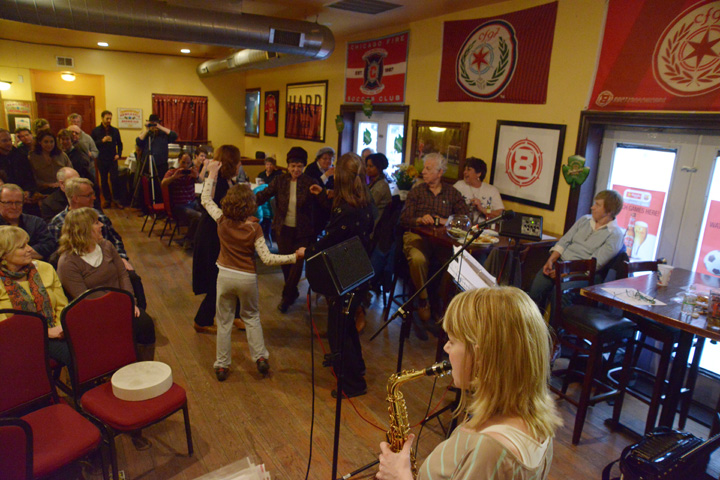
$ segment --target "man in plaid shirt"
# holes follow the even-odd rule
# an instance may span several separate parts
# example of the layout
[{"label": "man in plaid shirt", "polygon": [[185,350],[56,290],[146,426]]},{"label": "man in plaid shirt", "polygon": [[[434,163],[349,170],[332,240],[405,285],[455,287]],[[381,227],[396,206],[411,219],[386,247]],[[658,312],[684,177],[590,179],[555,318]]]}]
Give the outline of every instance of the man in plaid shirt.
[{"label": "man in plaid shirt", "polygon": [[[401,225],[407,229],[417,226],[438,224],[443,226],[450,215],[457,214],[469,215],[469,209],[460,192],[451,185],[442,182],[442,177],[447,169],[447,159],[438,153],[431,153],[423,157],[424,167],[422,173],[424,183],[418,185],[409,192],[400,219]],[[425,237],[407,230],[403,236],[403,250],[409,265],[410,275],[416,289],[421,287],[428,277],[428,267],[432,259],[441,264],[443,257],[447,257],[448,251],[430,243]],[[420,293],[417,308],[419,317],[426,325],[431,317],[431,306],[428,301],[428,292],[426,288]],[[437,294],[437,286],[429,286],[434,290],[431,298],[440,300]],[[434,313],[441,314],[439,307],[433,300]],[[418,331],[419,336],[424,335]]]},{"label": "man in plaid shirt", "polygon": [[[48,225],[48,229],[58,243],[67,213],[72,210],[84,207],[92,208],[96,197],[94,191],[92,182],[84,178],[72,178],[65,183],[65,191],[69,205],[66,209],[57,214]],[[131,281],[138,306],[145,309],[147,305],[141,279],[129,261],[122,238],[114,228],[110,219],[99,211],[99,220],[103,225],[102,232],[103,238],[111,242],[115,247],[125,266]]]}]

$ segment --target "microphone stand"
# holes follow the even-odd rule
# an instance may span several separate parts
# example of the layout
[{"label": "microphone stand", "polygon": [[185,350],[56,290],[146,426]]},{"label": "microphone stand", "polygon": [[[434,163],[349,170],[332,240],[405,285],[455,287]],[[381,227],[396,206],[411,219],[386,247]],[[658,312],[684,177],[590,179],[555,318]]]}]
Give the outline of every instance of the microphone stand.
[{"label": "microphone stand", "polygon": [[[398,316],[402,316],[403,320],[403,325],[409,325],[409,316],[411,312],[409,308],[413,301],[429,284],[446,271],[449,264],[469,248],[473,241],[479,237],[485,227],[515,216],[514,211],[505,211],[502,215],[479,223],[471,228],[467,235],[466,240],[459,250],[452,255],[420,288],[403,303],[393,315],[389,317],[387,321],[381,325],[375,333],[370,338],[370,342],[378,335]],[[398,358],[396,371],[400,372],[402,368],[402,363],[404,347],[404,336],[401,332],[398,354]]]}]

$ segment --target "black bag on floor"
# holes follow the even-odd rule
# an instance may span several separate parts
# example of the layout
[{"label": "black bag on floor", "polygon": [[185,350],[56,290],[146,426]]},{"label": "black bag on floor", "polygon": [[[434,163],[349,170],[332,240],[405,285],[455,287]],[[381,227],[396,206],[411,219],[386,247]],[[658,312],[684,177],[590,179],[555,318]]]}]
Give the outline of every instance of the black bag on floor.
[{"label": "black bag on floor", "polygon": [[623,451],[620,458],[606,466],[602,475],[603,480],[610,480],[612,467],[618,462],[623,480],[686,480],[692,478],[701,478],[707,467],[710,454],[717,448],[720,441],[720,434],[706,441],[689,433],[675,430],[665,427],[661,427],[647,434],[636,444],[626,447]]}]

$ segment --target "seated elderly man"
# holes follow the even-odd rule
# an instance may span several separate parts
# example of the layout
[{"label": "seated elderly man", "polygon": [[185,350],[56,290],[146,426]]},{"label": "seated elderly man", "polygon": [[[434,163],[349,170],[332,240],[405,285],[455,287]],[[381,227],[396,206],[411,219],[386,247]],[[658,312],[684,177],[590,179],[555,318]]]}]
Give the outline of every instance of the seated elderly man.
[{"label": "seated elderly man", "polygon": [[56,175],[60,188],[56,190],[50,195],[43,200],[40,206],[42,219],[49,223],[55,216],[68,207],[68,202],[65,190],[65,183],[71,179],[80,177],[79,173],[74,169],[69,167],[62,167]]},{"label": "seated elderly man", "polygon": [[[53,218],[48,227],[55,240],[59,241],[60,235],[67,213],[72,210],[84,207],[93,208],[93,204],[96,198],[92,182],[84,178],[74,178],[65,182],[65,191],[69,206]],[[129,261],[122,238],[114,228],[110,219],[98,210],[100,224],[102,222],[102,237],[114,245],[123,261],[131,280],[138,306],[144,310],[147,306],[141,279]]]},{"label": "seated elderly man", "polygon": [[45,221],[36,216],[23,213],[24,193],[20,187],[14,184],[9,183],[0,186],[0,225],[6,225],[17,226],[26,232],[29,236],[28,244],[32,249],[31,254],[33,259],[46,260],[56,250],[57,246],[56,242],[49,230]]},{"label": "seated elderly man", "polygon": [[[423,157],[424,167],[422,173],[424,183],[418,185],[409,192],[406,202],[400,217],[401,226],[408,229],[417,226],[438,224],[444,225],[450,215],[455,214],[469,214],[469,209],[462,195],[451,185],[442,182],[442,177],[447,168],[447,160],[441,155],[434,152]],[[403,237],[403,250],[409,265],[410,274],[415,288],[420,288],[425,282],[428,277],[429,264],[433,260],[439,261],[450,252],[443,249],[439,249],[422,236],[407,230]],[[423,323],[427,323],[431,317],[431,313],[441,315],[440,306],[435,300],[440,300],[438,295],[431,295],[432,307],[428,301],[429,296],[427,290],[423,290],[419,295],[418,314]],[[431,312],[431,306],[435,311]]]},{"label": "seated elderly man", "polygon": [[[595,196],[590,215],[586,215],[577,220],[567,233],[551,249],[551,255],[541,270],[535,275],[529,294],[543,313],[553,291],[555,274],[554,265],[557,260],[568,261],[595,258],[597,262],[597,270],[601,270],[619,253],[623,244],[624,233],[615,220],[623,206],[623,200],[619,193],[612,190],[605,190],[600,192]],[[570,282],[566,288],[572,288],[584,286],[583,282]]]}]

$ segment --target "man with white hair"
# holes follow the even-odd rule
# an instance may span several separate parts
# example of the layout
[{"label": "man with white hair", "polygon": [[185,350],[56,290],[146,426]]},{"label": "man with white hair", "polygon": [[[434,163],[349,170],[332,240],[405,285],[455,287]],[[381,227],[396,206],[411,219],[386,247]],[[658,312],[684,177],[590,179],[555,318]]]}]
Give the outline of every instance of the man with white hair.
[{"label": "man with white hair", "polygon": [[79,178],[79,174],[75,169],[68,167],[63,167],[57,172],[56,177],[61,188],[55,190],[52,194],[46,197],[42,202],[40,207],[41,211],[41,217],[47,222],[51,221],[56,215],[68,207],[68,202],[65,191],[66,182],[74,178]]},{"label": "man with white hair", "polygon": [[23,213],[24,197],[24,191],[17,185],[9,183],[0,186],[0,225],[9,225],[16,226],[26,231],[29,237],[28,244],[31,248],[31,256],[35,259],[46,260],[57,248],[56,242],[51,234],[45,221],[36,216]]},{"label": "man with white hair", "polygon": [[[403,250],[408,262],[411,278],[417,290],[427,281],[430,263],[442,264],[450,253],[447,249],[431,244],[426,238],[409,230],[413,227],[420,226],[444,225],[450,215],[457,214],[469,215],[469,209],[460,192],[451,185],[442,181],[442,177],[447,168],[447,160],[440,153],[430,153],[423,158],[424,166],[422,173],[424,183],[418,185],[410,191],[400,217],[400,225],[408,230],[403,234]],[[442,315],[437,289],[437,285],[433,285],[434,294],[430,297],[426,288],[419,295],[417,310],[421,321],[427,325],[433,315]],[[421,328],[415,332],[423,339],[426,335]]]},{"label": "man with white hair", "polygon": [[67,123],[68,127],[75,126],[79,129],[79,138],[78,142],[82,145],[83,149],[87,151],[88,155],[93,159],[98,158],[98,150],[92,137],[81,129],[83,120],[82,116],[76,113],[72,113],[67,118]]}]

